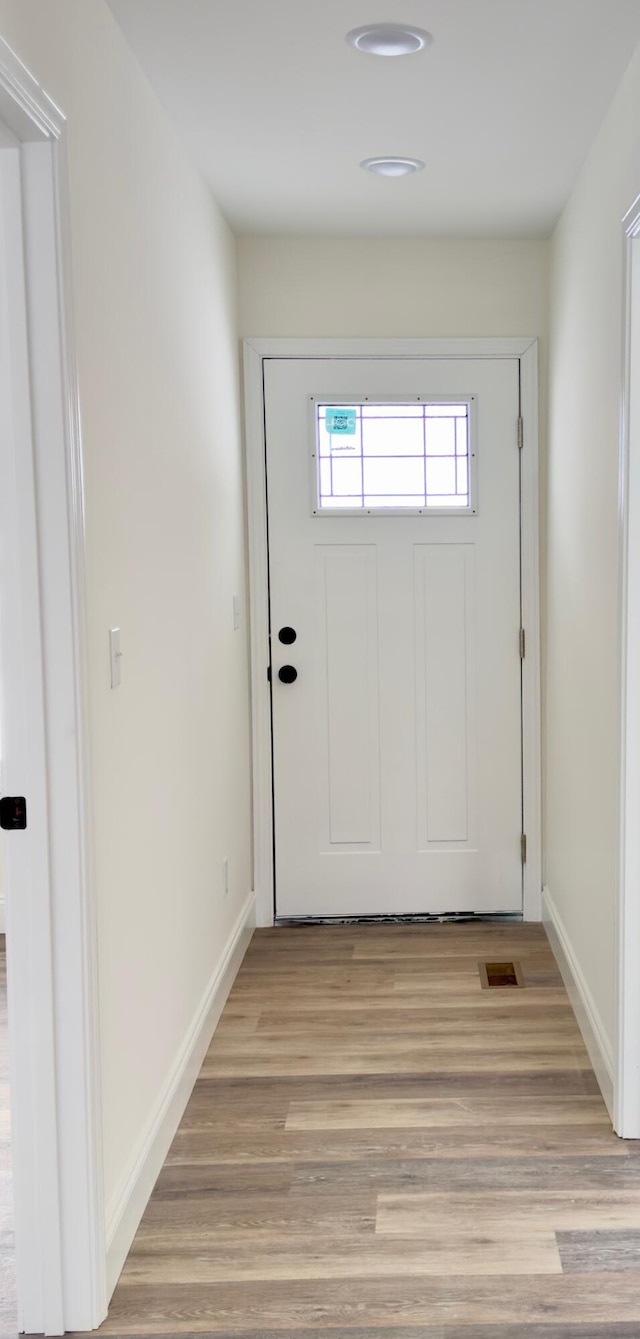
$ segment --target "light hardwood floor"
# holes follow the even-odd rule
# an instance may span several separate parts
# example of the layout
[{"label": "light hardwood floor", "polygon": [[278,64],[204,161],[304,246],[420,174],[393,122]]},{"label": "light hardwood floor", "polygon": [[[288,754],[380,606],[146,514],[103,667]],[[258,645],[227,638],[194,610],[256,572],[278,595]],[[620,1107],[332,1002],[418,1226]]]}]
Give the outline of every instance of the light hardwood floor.
[{"label": "light hardwood floor", "polygon": [[[401,926],[284,928],[255,934],[100,1332],[110,1336],[214,1336],[220,1339],[470,1339],[640,1339],[640,1146],[616,1140],[542,927],[489,925]],[[519,960],[526,989],[482,990],[478,961]]]},{"label": "light hardwood floor", "polygon": [[[259,931],[253,940],[114,1296],[104,1332],[113,1335],[192,1335],[348,1339],[640,1339],[640,1149],[616,1139],[542,927],[481,925],[316,927]],[[477,962],[515,958],[523,967],[526,989],[482,990]]]}]

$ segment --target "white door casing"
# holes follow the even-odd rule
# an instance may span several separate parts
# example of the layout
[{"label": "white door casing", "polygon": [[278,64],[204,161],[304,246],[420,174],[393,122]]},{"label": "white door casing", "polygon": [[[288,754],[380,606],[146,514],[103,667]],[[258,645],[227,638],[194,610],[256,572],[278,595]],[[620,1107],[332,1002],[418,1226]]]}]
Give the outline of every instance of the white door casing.
[{"label": "white door casing", "polygon": [[[293,376],[298,394],[307,375],[306,390],[312,389],[324,397],[343,391],[343,400],[356,390],[364,394],[373,388],[403,394],[416,382],[406,361],[418,357],[429,388],[441,399],[457,391],[459,395],[474,391],[470,362],[460,368],[456,385],[452,385],[453,365],[446,366],[447,358],[482,361],[477,363],[479,379],[488,378],[488,386],[510,362],[512,373],[511,402],[505,413],[509,417],[510,489],[516,488],[520,462],[516,444],[518,373],[525,410],[524,451],[522,453],[523,513],[522,513],[523,619],[527,630],[527,656],[523,664],[524,715],[523,716],[524,768],[524,794],[528,855],[525,868],[525,916],[536,919],[539,914],[540,866],[539,866],[539,736],[537,695],[538,694],[537,457],[534,443],[536,442],[536,344],[531,341],[252,341],[245,345],[251,558],[256,886],[262,923],[270,923],[273,913],[270,865],[272,859],[270,814],[268,810],[270,729],[268,719],[268,697],[265,696],[266,668],[268,663],[266,585],[265,443],[261,428],[263,406],[262,378],[267,384],[267,409],[269,409],[269,388],[278,380],[277,367],[294,367],[294,372],[284,372],[285,383],[280,388],[285,418],[292,415],[295,396],[287,395],[286,378]],[[341,728],[333,731],[338,749],[334,750],[334,782],[351,807],[352,834],[357,836],[356,827],[368,822],[368,834],[363,829],[359,834],[369,840],[369,867],[381,866],[379,889],[388,888],[393,869],[402,871],[396,883],[410,886],[408,863],[396,848],[388,868],[373,853],[379,849],[380,804],[369,805],[366,821],[362,804],[358,808],[356,794],[362,798],[366,790],[358,785],[349,787],[349,766],[353,777],[363,780],[362,749],[366,740],[373,777],[376,778],[377,760],[382,756],[388,776],[408,775],[412,769],[406,766],[407,741],[411,738],[411,711],[406,710],[411,693],[402,693],[398,709],[401,716],[391,725],[384,723],[384,711],[378,715],[376,697],[393,694],[405,659],[411,659],[411,675],[416,670],[419,681],[424,670],[425,619],[450,621],[455,607],[461,615],[464,590],[467,596],[467,622],[469,613],[469,580],[476,555],[473,543],[465,543],[464,527],[481,524],[482,505],[477,518],[403,516],[400,518],[311,516],[311,507],[294,504],[300,523],[313,538],[315,583],[321,575],[324,590],[333,591],[334,614],[343,633],[349,621],[349,655],[333,657],[334,707],[337,713],[334,724],[341,722]],[[456,815],[456,775],[449,768],[450,785],[435,789],[431,784],[431,820],[438,822],[445,840],[440,850],[427,840],[424,830],[417,843],[418,849],[427,850],[432,865],[438,865],[438,883],[445,886],[449,878],[451,899],[440,907],[420,905],[419,879],[414,881],[416,896],[407,905],[382,906],[379,899],[367,907],[356,897],[351,905],[345,905],[345,894],[351,881],[351,896],[355,896],[351,870],[362,861],[349,859],[346,851],[336,858],[335,851],[346,834],[337,827],[338,813],[334,804],[334,835],[338,838],[329,860],[344,866],[346,879],[334,904],[320,908],[317,902],[306,914],[382,914],[387,912],[465,910],[459,902],[460,880],[457,872],[452,885],[445,867],[453,865],[446,837],[460,836],[449,827]],[[415,593],[431,592],[426,604],[418,598],[415,620],[417,657],[409,642],[403,649],[400,638],[381,636],[380,679],[369,673],[367,690],[363,692],[354,712],[353,682],[351,684],[351,710],[345,710],[349,698],[349,662],[353,668],[357,660],[363,673],[374,640],[373,627],[381,611],[397,631],[398,619],[392,610],[394,600],[397,605],[398,569],[394,573],[393,563],[398,561],[399,548],[405,550],[400,565],[404,573],[401,585],[412,602]],[[301,565],[285,536],[290,528],[289,517],[295,508],[291,497],[287,498],[286,459],[282,512],[274,514],[273,462],[269,454],[272,597],[277,601],[281,596],[276,591],[273,544],[278,548],[277,564],[284,576],[284,590],[292,590],[299,578],[307,583],[307,597],[310,595],[309,574],[302,576],[297,570]],[[294,647],[280,647],[276,638],[280,622],[295,623],[282,605],[273,608],[274,679],[283,660],[306,667],[293,688],[301,690],[300,701],[307,690],[311,663],[322,659],[326,663],[326,646],[311,651],[309,631]],[[519,885],[520,798],[503,791],[501,806],[514,830],[510,838],[512,863],[506,881],[512,890],[506,902],[503,894],[500,905],[475,905],[476,910],[519,910],[520,902],[513,903],[513,889]],[[518,609],[516,592],[511,582],[508,604],[516,625],[498,634],[509,637],[512,660],[510,722],[511,771],[516,747],[519,751],[520,739],[515,739],[515,727],[519,735],[519,699],[517,728],[513,708],[519,694],[519,660],[517,659]],[[411,806],[416,814],[416,787],[394,795],[387,778],[386,799],[384,777],[381,791],[388,816],[395,805],[395,820],[403,818],[406,831],[412,822]],[[300,851],[318,848],[318,834],[308,830],[308,817],[314,806],[307,806],[307,829],[302,811],[306,808],[299,793],[296,795],[289,784],[289,794],[294,796],[290,837],[300,832],[302,840],[298,843]],[[449,726],[436,714],[429,723],[432,745],[440,736],[440,759],[460,743],[460,731],[450,728],[456,713],[450,713]],[[430,676],[439,673],[442,689],[453,700],[462,690],[462,680],[455,678],[456,663],[460,669],[455,653],[448,666],[431,662]],[[418,810],[425,814],[425,789],[434,780],[424,750],[416,750]],[[289,688],[274,682],[274,717],[280,734],[293,698]],[[404,767],[391,764],[395,736],[401,739],[404,731]],[[292,868],[291,887],[303,881],[309,887],[309,868]],[[370,369],[373,380],[368,385],[363,384],[365,360],[393,359],[387,364],[376,361]],[[314,358],[317,375],[309,382],[309,372],[304,371],[300,359]],[[305,914],[279,898],[278,914]],[[453,635],[461,643],[465,630],[459,616],[454,617]],[[279,756],[276,738],[276,786],[279,766],[282,774],[287,751]],[[310,880],[317,893],[327,879],[317,874]],[[484,608],[483,623],[499,604],[495,599]],[[287,820],[287,807],[281,812],[277,833]],[[421,709],[429,710],[429,701],[421,703],[418,693],[418,717]],[[356,843],[351,853],[368,850],[363,843]],[[448,587],[450,598],[433,598]],[[345,616],[351,608],[358,611],[351,622]],[[380,730],[376,731],[376,721],[381,722],[382,752],[380,751]],[[437,762],[437,747],[432,748],[431,762]],[[308,713],[314,714],[312,699],[307,700]],[[427,644],[434,645],[435,624]],[[417,733],[419,739],[425,720],[419,721]],[[304,482],[301,474],[296,486],[303,490]],[[326,781],[327,750],[323,760]],[[484,456],[486,469],[489,469],[489,455]],[[405,854],[412,843],[405,840]],[[490,877],[496,882],[496,867]],[[347,538],[344,525],[351,527]],[[308,598],[298,605],[303,610]],[[487,388],[483,397],[487,409]],[[302,432],[297,422],[296,435]],[[369,886],[377,881],[370,876]],[[482,478],[480,482],[480,497],[482,498]],[[479,722],[482,737],[483,722]]]},{"label": "white door casing", "polygon": [[4,793],[27,797],[27,830],[3,834],[6,878],[11,1099],[19,1328],[29,1333],[58,1334],[97,1326],[106,1314],[105,1258],[97,1004],[97,963],[92,874],[83,588],[84,538],[80,433],[71,323],[64,116],[0,39],[0,118],[3,128],[0,152],[0,471],[0,635]]},{"label": "white door casing", "polygon": [[613,1119],[615,1131],[624,1138],[640,1138],[640,974],[638,970],[638,941],[640,934],[640,834],[637,817],[640,800],[640,695],[637,687],[640,668],[640,196],[624,218],[624,269],[625,327],[623,345],[623,400],[620,443],[620,578],[619,601],[621,650],[620,739],[620,808],[619,885],[618,889],[615,1036],[613,1088]]}]

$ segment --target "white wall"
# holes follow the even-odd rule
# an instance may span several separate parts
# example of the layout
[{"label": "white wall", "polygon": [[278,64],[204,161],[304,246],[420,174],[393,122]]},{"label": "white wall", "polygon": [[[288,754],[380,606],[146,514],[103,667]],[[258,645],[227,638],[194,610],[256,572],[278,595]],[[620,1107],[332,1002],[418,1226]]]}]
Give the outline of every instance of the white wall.
[{"label": "white wall", "polygon": [[454,241],[423,239],[365,240],[351,239],[246,237],[238,240],[240,287],[240,325],[242,336],[470,336],[547,335],[548,244],[543,241]]},{"label": "white wall", "polygon": [[552,286],[550,400],[547,683],[547,882],[551,900],[561,921],[611,1063],[614,1027],[615,911],[618,828],[618,454],[621,377],[623,217],[640,191],[640,49],[635,55],[557,227],[552,243]]},{"label": "white wall", "polygon": [[[74,288],[86,478],[89,647],[99,929],[100,995],[107,1217],[113,1208],[194,1016],[250,889],[249,736],[244,582],[243,497],[239,420],[235,242],[153,95],[103,0],[0,0],[0,32],[68,116]],[[108,629],[112,624],[122,627],[123,684],[116,692],[109,689]],[[233,632],[232,597],[242,598],[243,627]],[[224,900],[222,858],[229,858],[230,893]]]}]

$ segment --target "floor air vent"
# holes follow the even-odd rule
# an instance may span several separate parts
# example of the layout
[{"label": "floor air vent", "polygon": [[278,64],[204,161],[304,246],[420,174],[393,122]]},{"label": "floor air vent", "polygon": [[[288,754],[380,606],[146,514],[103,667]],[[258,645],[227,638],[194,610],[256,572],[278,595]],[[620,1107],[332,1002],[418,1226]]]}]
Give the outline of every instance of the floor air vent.
[{"label": "floor air vent", "polygon": [[525,984],[520,964],[516,962],[480,962],[479,969],[481,984],[484,989],[495,988],[523,988]]}]

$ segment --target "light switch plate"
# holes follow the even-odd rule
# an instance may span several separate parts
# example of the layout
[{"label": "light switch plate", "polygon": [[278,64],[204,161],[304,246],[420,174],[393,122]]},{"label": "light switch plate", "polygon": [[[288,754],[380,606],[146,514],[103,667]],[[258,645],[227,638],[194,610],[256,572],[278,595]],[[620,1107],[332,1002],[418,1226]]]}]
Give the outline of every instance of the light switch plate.
[{"label": "light switch plate", "polygon": [[116,627],[109,630],[110,662],[111,688],[113,689],[121,685],[121,663],[122,653],[120,647],[120,628]]}]

